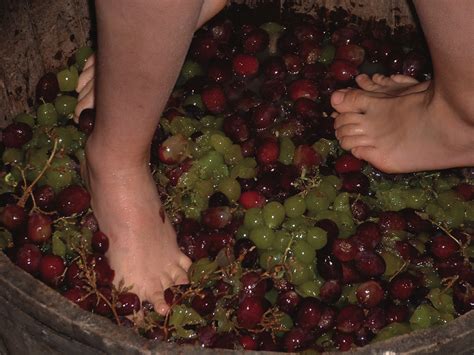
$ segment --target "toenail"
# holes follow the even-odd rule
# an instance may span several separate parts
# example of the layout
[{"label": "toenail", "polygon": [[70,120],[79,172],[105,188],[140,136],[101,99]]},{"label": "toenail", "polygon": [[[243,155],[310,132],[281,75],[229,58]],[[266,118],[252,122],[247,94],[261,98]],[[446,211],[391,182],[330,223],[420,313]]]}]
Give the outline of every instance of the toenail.
[{"label": "toenail", "polygon": [[332,100],[333,104],[337,105],[343,102],[345,94],[345,92],[339,91],[335,91],[332,96]]}]

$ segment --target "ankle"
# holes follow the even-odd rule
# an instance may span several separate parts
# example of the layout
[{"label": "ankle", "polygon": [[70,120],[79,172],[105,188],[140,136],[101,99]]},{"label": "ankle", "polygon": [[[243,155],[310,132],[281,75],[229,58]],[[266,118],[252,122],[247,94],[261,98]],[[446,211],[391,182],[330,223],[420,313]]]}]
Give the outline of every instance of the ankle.
[{"label": "ankle", "polygon": [[149,150],[143,151],[135,151],[129,147],[117,149],[108,145],[102,141],[98,140],[93,134],[88,138],[85,149],[86,159],[88,170],[92,170],[93,174],[98,174],[102,172],[130,171],[143,169],[144,168],[149,169],[149,158],[150,154]]}]

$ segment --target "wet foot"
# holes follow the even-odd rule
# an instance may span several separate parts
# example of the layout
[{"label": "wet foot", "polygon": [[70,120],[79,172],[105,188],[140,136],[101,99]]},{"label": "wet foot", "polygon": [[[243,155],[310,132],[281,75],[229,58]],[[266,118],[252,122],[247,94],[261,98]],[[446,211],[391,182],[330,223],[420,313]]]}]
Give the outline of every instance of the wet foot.
[{"label": "wet foot", "polygon": [[[336,136],[342,147],[361,159],[366,160],[379,169],[389,173],[398,173],[470,166],[474,166],[474,122],[467,112],[461,115],[462,110],[454,108],[439,95],[434,95],[432,86],[428,85],[425,90],[410,92],[413,88],[405,87],[403,94],[396,89],[400,96],[376,90],[368,91],[349,89],[335,92],[331,99],[332,106],[339,113],[335,120]],[[373,83],[382,87],[383,82]],[[413,83],[409,85],[421,85]]]},{"label": "wet foot", "polygon": [[93,148],[93,142],[89,139],[87,147],[88,167],[84,169],[92,199],[92,206],[102,231],[107,234],[110,240],[110,246],[107,255],[111,266],[115,271],[115,284],[123,279],[126,285],[133,285],[132,290],[143,300],[148,300],[153,303],[157,312],[164,314],[169,309],[163,297],[163,291],[171,285],[187,283],[187,270],[192,262],[180,250],[177,244],[175,232],[169,218],[165,216],[154,181],[152,177],[147,164],[140,166],[125,166],[121,164],[115,167],[103,160],[96,161],[101,156],[99,151]]}]

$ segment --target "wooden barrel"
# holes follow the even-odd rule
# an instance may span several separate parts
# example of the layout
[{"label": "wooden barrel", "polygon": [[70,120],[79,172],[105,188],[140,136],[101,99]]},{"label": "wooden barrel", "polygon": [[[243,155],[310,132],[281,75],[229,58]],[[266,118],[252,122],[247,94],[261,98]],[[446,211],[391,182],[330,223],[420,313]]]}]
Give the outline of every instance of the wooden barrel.
[{"label": "wooden barrel", "polygon": [[[62,297],[56,292],[12,264],[6,256],[0,253],[0,354],[139,354],[238,353],[239,351],[205,349],[191,346],[149,341],[135,334],[132,330],[117,326],[107,319],[82,310]],[[75,49],[86,44],[91,36],[91,5],[85,0],[0,0],[0,126],[5,126],[16,113],[30,111],[33,106],[32,98],[37,80],[46,71],[60,68]],[[353,353],[377,354],[398,354],[405,353],[428,354],[472,354],[474,350],[474,312],[470,312],[444,326],[416,332],[354,350]],[[311,12],[316,3],[330,7],[341,6],[360,16],[373,16],[387,19],[389,24],[413,23],[409,5],[404,0],[331,0],[311,1],[301,0],[287,1],[272,1],[272,6],[280,9],[291,6],[300,11]],[[251,5],[270,1],[240,0]]]}]

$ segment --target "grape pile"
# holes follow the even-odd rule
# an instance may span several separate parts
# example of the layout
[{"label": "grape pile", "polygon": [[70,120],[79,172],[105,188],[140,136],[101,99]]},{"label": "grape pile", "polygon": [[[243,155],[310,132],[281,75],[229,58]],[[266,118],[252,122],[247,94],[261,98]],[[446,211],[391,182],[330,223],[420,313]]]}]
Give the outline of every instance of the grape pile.
[{"label": "grape pile", "polygon": [[172,310],[164,317],[158,315],[147,301],[142,301],[124,285],[113,286],[114,274],[107,261],[108,238],[100,231],[90,208],[90,197],[79,175],[86,137],[94,129],[94,109],[84,110],[76,126],[71,120],[77,100],[74,93],[79,73],[93,50],[81,47],[62,72],[44,74],[37,86],[37,113],[17,115],[2,134],[2,178],[0,182],[0,247],[20,267],[45,282],[84,309],[100,314],[122,325],[133,327],[147,338],[219,348],[285,351],[349,349],[416,330],[444,324],[474,307],[474,247],[471,242],[474,223],[474,174],[470,168],[389,176],[342,150],[335,139],[329,99],[333,90],[354,85],[354,77],[360,73],[401,73],[422,80],[430,79],[430,62],[420,37],[411,28],[401,27],[393,31],[382,21],[362,21],[340,9],[330,12],[322,8],[316,16],[290,14],[277,22],[253,23],[245,8],[237,6],[226,11],[197,32],[152,144],[151,168],[167,212],[177,229],[179,247],[194,261],[189,271],[190,283],[166,289],[165,298]]}]

